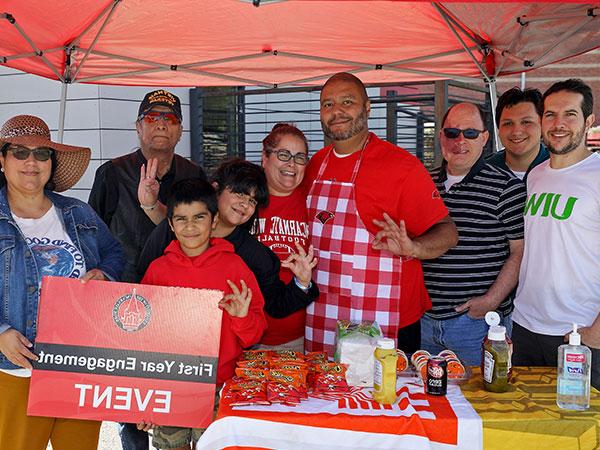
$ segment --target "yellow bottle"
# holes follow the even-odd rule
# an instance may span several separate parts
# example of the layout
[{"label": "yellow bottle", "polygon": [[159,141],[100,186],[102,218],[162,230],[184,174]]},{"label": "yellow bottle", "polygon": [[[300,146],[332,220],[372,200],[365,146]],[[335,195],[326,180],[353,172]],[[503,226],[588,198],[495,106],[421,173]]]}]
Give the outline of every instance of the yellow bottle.
[{"label": "yellow bottle", "polygon": [[395,347],[395,340],[388,338],[382,338],[377,340],[377,346],[374,353],[374,387],[373,396],[374,400],[381,404],[394,404],[397,398],[396,391],[396,379],[397,355]]}]

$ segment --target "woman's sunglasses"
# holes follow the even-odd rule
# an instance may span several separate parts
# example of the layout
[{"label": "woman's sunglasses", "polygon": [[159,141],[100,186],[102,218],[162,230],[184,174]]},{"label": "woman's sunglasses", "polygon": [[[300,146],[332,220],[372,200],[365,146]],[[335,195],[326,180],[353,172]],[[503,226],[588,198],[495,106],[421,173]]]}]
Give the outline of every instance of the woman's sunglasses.
[{"label": "woman's sunglasses", "polygon": [[29,155],[33,153],[34,159],[38,161],[45,161],[49,160],[54,150],[50,148],[43,147],[39,147],[34,149],[30,149],[26,147],[18,146],[10,146],[8,149],[13,155],[17,160],[25,160],[29,158]]},{"label": "woman's sunglasses", "polygon": [[480,134],[484,132],[484,130],[479,130],[471,128],[464,129],[454,128],[443,128],[443,132],[446,138],[451,139],[455,139],[459,137],[461,132],[466,139],[474,140],[478,138]]}]

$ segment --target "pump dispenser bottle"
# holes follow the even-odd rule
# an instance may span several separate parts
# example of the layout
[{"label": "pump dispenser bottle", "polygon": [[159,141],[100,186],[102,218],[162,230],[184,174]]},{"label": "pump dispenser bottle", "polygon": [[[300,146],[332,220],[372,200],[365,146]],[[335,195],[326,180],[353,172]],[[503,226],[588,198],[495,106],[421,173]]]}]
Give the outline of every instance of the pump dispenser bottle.
[{"label": "pump dispenser bottle", "polygon": [[558,353],[557,394],[557,405],[561,408],[571,410],[584,410],[588,409],[590,400],[591,352],[589,348],[581,344],[581,339],[580,335],[577,331],[577,324],[573,323],[573,331],[569,336],[569,343],[559,346]]}]

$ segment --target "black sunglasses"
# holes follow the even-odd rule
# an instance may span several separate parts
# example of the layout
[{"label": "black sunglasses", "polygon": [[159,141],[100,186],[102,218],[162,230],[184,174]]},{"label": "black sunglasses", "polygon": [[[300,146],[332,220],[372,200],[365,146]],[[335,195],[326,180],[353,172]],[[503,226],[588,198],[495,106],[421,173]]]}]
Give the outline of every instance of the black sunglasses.
[{"label": "black sunglasses", "polygon": [[479,130],[471,128],[464,129],[454,128],[443,128],[443,132],[446,138],[450,139],[454,139],[458,138],[461,132],[465,138],[470,140],[477,139],[481,133],[482,133],[486,130]]},{"label": "black sunglasses", "polygon": [[26,147],[18,146],[11,146],[7,149],[10,150],[14,157],[18,160],[25,160],[29,158],[29,155],[33,153],[34,159],[41,162],[49,160],[54,150],[50,148],[43,147],[39,147],[34,149],[30,149]]},{"label": "black sunglasses", "polygon": [[297,153],[292,155],[290,151],[285,149],[280,150],[270,150],[269,154],[273,153],[276,154],[277,159],[283,162],[287,162],[293,159],[296,164],[303,165],[307,165],[309,158],[306,153]]}]

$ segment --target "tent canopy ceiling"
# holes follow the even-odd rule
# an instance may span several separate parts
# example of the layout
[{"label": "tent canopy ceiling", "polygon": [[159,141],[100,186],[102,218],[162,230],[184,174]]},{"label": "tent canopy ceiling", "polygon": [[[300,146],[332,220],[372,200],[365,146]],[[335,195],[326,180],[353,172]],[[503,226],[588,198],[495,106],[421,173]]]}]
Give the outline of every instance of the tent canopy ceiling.
[{"label": "tent canopy ceiling", "polygon": [[577,3],[537,3],[503,2],[438,3],[391,1],[330,1],[307,0],[265,1],[257,8],[250,1],[228,0],[193,2],[182,0],[55,0],[5,0],[0,11],[0,64],[56,80],[71,82],[158,86],[225,86],[254,85],[269,87],[320,84],[333,73],[346,70],[355,73],[366,83],[378,83],[441,79],[492,78],[529,70],[600,47],[600,5]]}]

